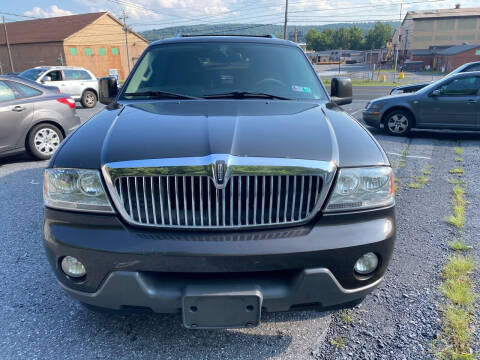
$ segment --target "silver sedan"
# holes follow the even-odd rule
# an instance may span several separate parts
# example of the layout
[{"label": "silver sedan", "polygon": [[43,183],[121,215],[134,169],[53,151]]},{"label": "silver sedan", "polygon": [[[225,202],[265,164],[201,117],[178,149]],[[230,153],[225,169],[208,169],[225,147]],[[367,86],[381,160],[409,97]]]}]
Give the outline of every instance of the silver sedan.
[{"label": "silver sedan", "polygon": [[50,158],[63,140],[69,134],[80,125],[80,119],[76,114],[75,101],[68,95],[62,93],[55,87],[41,85],[31,81],[14,76],[0,76],[0,157],[21,153],[27,151],[37,158],[44,160]]}]

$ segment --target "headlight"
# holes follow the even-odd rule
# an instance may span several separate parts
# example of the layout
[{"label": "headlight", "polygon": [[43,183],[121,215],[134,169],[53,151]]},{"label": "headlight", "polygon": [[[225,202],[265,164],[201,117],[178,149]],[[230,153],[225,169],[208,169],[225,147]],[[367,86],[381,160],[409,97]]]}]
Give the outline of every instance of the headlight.
[{"label": "headlight", "polygon": [[376,103],[369,102],[367,105],[366,110],[377,111],[380,109],[380,104]]},{"label": "headlight", "polygon": [[391,167],[373,167],[369,168],[354,168],[340,169],[338,175],[335,186],[329,201],[325,209],[326,212],[343,211],[359,210],[371,208],[388,206],[394,204],[394,188],[393,173]]},{"label": "headlight", "polygon": [[44,177],[44,205],[50,207],[60,209],[82,211],[105,212],[114,212],[111,206],[102,183],[98,170],[50,168],[45,170]]}]

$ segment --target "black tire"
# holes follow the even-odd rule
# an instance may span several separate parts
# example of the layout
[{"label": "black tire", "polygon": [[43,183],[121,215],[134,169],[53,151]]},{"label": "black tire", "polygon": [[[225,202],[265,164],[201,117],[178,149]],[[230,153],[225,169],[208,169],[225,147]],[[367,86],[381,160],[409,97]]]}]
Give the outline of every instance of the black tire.
[{"label": "black tire", "polygon": [[96,106],[98,100],[96,95],[95,92],[94,92],[90,90],[86,90],[83,94],[81,99],[81,103],[84,108],[92,108]]},{"label": "black tire", "polygon": [[33,127],[29,133],[28,138],[28,148],[30,153],[35,157],[40,160],[46,160],[50,158],[63,140],[63,135],[61,131],[55,126],[51,124],[46,123],[42,123],[37,125]]},{"label": "black tire", "polygon": [[404,110],[399,109],[397,110],[393,110],[387,113],[384,118],[384,130],[389,134],[395,136],[403,136],[407,135],[410,131],[412,127],[414,121],[412,115],[408,112]]}]

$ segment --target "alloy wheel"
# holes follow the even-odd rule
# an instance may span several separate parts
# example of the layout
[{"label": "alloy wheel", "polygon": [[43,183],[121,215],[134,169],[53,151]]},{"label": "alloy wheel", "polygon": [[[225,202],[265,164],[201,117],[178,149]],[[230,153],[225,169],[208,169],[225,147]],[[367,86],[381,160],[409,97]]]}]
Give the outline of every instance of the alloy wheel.
[{"label": "alloy wheel", "polygon": [[407,131],[409,123],[408,119],[405,115],[401,114],[393,114],[388,120],[387,124],[388,128],[392,133],[401,134]]},{"label": "alloy wheel", "polygon": [[52,155],[58,147],[60,143],[60,138],[58,134],[53,130],[49,128],[41,128],[35,133],[34,140],[34,144],[37,151],[44,155]]}]

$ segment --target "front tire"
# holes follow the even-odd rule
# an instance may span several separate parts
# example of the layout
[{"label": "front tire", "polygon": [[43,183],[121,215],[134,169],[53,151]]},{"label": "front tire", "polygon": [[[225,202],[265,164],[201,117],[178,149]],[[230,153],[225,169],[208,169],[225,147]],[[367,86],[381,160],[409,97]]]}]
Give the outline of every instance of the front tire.
[{"label": "front tire", "polygon": [[50,158],[57,149],[63,140],[63,135],[61,131],[54,125],[45,123],[37,125],[30,131],[28,138],[28,145],[30,153],[35,157],[40,160],[46,160]]},{"label": "front tire", "polygon": [[89,90],[86,90],[83,94],[81,99],[81,103],[84,108],[92,108],[96,106],[98,100],[96,95],[93,91]]},{"label": "front tire", "polygon": [[402,110],[394,110],[390,112],[385,116],[384,127],[385,131],[389,134],[395,136],[403,136],[407,135],[410,131],[413,124],[413,118],[409,112]]}]

